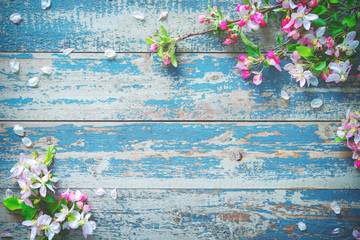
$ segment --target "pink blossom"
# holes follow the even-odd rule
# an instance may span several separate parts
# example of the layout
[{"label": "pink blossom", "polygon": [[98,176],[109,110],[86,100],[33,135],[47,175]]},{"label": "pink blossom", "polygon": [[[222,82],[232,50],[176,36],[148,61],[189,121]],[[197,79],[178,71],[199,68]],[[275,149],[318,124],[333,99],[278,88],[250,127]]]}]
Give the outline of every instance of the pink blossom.
[{"label": "pink blossom", "polygon": [[301,27],[302,26],[304,26],[305,29],[308,30],[310,29],[311,23],[310,22],[315,20],[318,19],[318,15],[309,13],[306,13],[306,7],[302,6],[300,6],[297,10],[297,12],[291,14],[291,18],[290,22],[283,28],[288,28],[294,24],[294,28],[297,29]]},{"label": "pink blossom", "polygon": [[69,187],[66,192],[60,194],[60,199],[63,199],[65,196],[67,202],[69,198]]},{"label": "pink blossom", "polygon": [[261,27],[263,27],[267,26],[267,24],[263,19],[260,24]]},{"label": "pink blossom", "polygon": [[[300,37],[300,33],[295,29],[293,30],[288,33],[287,37],[291,37],[295,40],[298,40]],[[306,45],[304,43],[301,45]]]},{"label": "pink blossom", "polygon": [[275,56],[274,59],[275,63],[278,64],[280,63],[280,58],[277,56]]},{"label": "pink blossom", "polygon": [[241,54],[240,56],[239,54],[238,60],[242,62],[245,61],[246,58],[245,55]]},{"label": "pink blossom", "polygon": [[298,53],[297,51],[294,51],[292,55],[293,59],[296,60],[300,59],[301,57]]},{"label": "pink blossom", "polygon": [[241,61],[237,63],[236,68],[240,69],[241,70],[248,70],[249,66],[251,65],[251,61],[248,59],[246,57],[244,61]]},{"label": "pink blossom", "polygon": [[238,4],[237,7],[237,9],[236,9],[238,13],[240,11],[240,7],[244,5],[242,4]]},{"label": "pink blossom", "polygon": [[[356,168],[360,168],[360,160],[356,160],[355,162],[354,160],[354,167]],[[358,239],[360,240],[360,238]]]},{"label": "pink blossom", "polygon": [[326,75],[325,77],[324,72],[324,70],[321,75],[324,80],[326,80],[329,75],[333,73],[332,72],[330,69],[329,71]]},{"label": "pink blossom", "polygon": [[258,85],[262,83],[262,75],[258,74],[259,75],[255,75],[253,79],[253,83],[256,85]]},{"label": "pink blossom", "polygon": [[87,198],[88,197],[84,194],[82,194],[80,201],[83,202],[85,202]]},{"label": "pink blossom", "polygon": [[264,20],[264,15],[262,13],[258,12],[256,12],[254,17],[254,21],[259,24]]},{"label": "pink blossom", "polygon": [[206,21],[206,16],[202,15],[199,16],[199,21],[200,23],[204,23],[205,19]]},{"label": "pink blossom", "polygon": [[316,0],[310,0],[308,4],[309,6],[309,7],[313,8],[317,6],[318,5],[318,1]]},{"label": "pink blossom", "polygon": [[78,208],[81,209],[82,209],[83,205],[83,202],[81,201],[77,201],[79,202],[76,202]]},{"label": "pink blossom", "polygon": [[286,64],[288,65],[285,65],[284,69],[288,71],[289,67],[290,68],[289,75],[290,73],[291,77],[296,79],[296,82],[300,82],[300,87],[303,87],[306,82],[309,87],[310,83],[310,78],[312,75],[313,74],[309,71],[304,71],[303,67],[300,65],[292,65],[295,67],[291,67],[293,66]]},{"label": "pink blossom", "polygon": [[221,22],[220,24],[220,28],[223,30],[225,30],[227,27],[227,23],[225,22]]},{"label": "pink blossom", "polygon": [[324,27],[319,27],[315,33],[314,32],[312,28],[310,29],[310,33],[307,34],[302,38],[307,39],[307,43],[308,43],[310,48],[314,47],[316,49],[321,47],[326,43],[326,39],[323,35],[325,32],[326,28]]},{"label": "pink blossom", "polygon": [[334,82],[339,83],[340,81],[344,81],[347,79],[351,66],[349,60],[345,61],[347,62],[340,62],[338,63],[332,62],[329,64],[329,68],[333,71],[331,75],[328,78],[327,76],[326,82]]},{"label": "pink blossom", "polygon": [[158,45],[156,44],[151,44],[150,49],[150,51],[156,51],[158,47]]},{"label": "pink blossom", "polygon": [[278,71],[282,71],[281,66],[277,63],[276,63],[274,59],[268,59],[267,61],[269,65],[271,65],[275,67]]},{"label": "pink blossom", "polygon": [[223,44],[228,45],[229,45],[233,42],[228,38],[223,42]]},{"label": "pink blossom", "polygon": [[246,5],[244,5],[245,10],[249,10],[250,8],[250,6]]},{"label": "pink blossom", "polygon": [[271,50],[267,52],[267,56],[270,60],[271,59],[274,57],[274,52]]},{"label": "pink blossom", "polygon": [[350,32],[349,32],[345,38],[342,44],[337,45],[336,48],[343,51],[344,53],[345,51],[347,56],[348,54],[348,56],[352,54],[358,46],[359,45],[359,41],[358,40],[354,40],[356,35],[356,32],[354,31]]},{"label": "pink blossom", "polygon": [[277,0],[278,3],[282,2],[282,8],[285,9],[294,9],[297,5],[291,0],[285,0],[281,1]]}]

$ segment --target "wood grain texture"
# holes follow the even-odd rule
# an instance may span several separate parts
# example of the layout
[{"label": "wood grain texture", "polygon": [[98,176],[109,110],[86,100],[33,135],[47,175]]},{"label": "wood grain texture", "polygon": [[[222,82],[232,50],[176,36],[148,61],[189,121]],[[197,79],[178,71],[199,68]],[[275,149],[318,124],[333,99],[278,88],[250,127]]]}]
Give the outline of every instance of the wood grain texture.
[{"label": "wood grain texture", "polygon": [[[318,88],[300,88],[296,82],[289,78],[288,72],[279,72],[274,69],[264,71],[263,83],[259,86],[254,85],[251,79],[242,79],[235,67],[237,54],[180,54],[178,68],[164,67],[155,54],[119,54],[118,59],[113,61],[106,60],[103,54],[73,54],[69,57],[53,54],[1,54],[0,65],[0,119],[7,120],[258,120],[275,121],[292,120],[296,121],[317,120],[337,121],[343,118],[346,109],[359,109],[360,83],[353,74],[347,82],[339,84],[321,82]],[[20,74],[10,74],[9,61],[17,56],[21,65]],[[38,88],[27,87],[27,79],[38,76],[41,80]],[[325,104],[319,109],[311,109],[310,102],[316,98],[321,98]],[[52,66],[53,74],[49,77],[42,75],[39,69],[44,66]],[[283,100],[280,96],[281,89],[287,90],[291,96],[290,101]]]},{"label": "wood grain texture", "polygon": [[[235,19],[239,17],[236,11],[237,2],[224,0],[201,0],[197,1],[187,0],[173,0],[169,1],[155,0],[115,0],[111,1],[105,0],[90,1],[84,0],[78,0],[75,4],[72,0],[53,1],[50,9],[43,11],[39,3],[32,0],[16,1],[0,0],[0,51],[47,52],[62,52],[64,46],[74,48],[79,52],[103,52],[109,47],[118,52],[149,52],[149,44],[145,42],[145,37],[151,37],[160,32],[159,14],[163,11],[169,12],[168,17],[163,22],[169,33],[173,38],[193,33],[208,30],[209,26],[198,22],[198,15],[208,13],[207,6],[216,4],[222,8],[224,14],[231,19]],[[228,47],[221,43],[226,39],[211,34],[194,37],[178,43],[177,52],[222,52],[245,51],[244,43],[234,44]],[[276,46],[276,38],[280,31],[281,22],[279,21],[267,26],[255,34],[247,34],[248,38],[261,46],[263,51]],[[9,19],[10,15],[16,12],[20,13],[24,20],[18,25],[14,25]],[[139,21],[134,18],[131,13],[137,9],[145,14],[145,21]]]},{"label": "wood grain texture", "polygon": [[140,123],[60,123],[20,122],[26,128],[26,134],[34,143],[34,149],[26,149],[21,142],[21,138],[14,134],[12,128],[15,122],[1,122],[0,145],[1,157],[0,176],[4,184],[10,184],[12,180],[5,180],[9,175],[9,170],[17,161],[20,151],[30,155],[35,149],[44,155],[49,144],[55,144],[58,151],[53,167],[65,186],[76,187],[105,187],[111,185],[118,188],[184,188],[275,189],[306,188],[329,189],[360,189],[360,171],[354,168],[351,153],[344,145],[333,141],[337,123]]},{"label": "wood grain texture", "polygon": [[[128,190],[124,189],[118,190],[119,199],[115,200],[111,199],[108,194],[112,189],[107,188],[107,196],[102,197],[96,196],[91,189],[82,189],[88,196],[89,202],[92,206],[93,219],[98,223],[94,236],[89,237],[89,239],[204,239],[353,239],[351,233],[353,229],[359,229],[360,219],[360,205],[358,200],[360,190],[204,190]],[[16,240],[28,234],[29,229],[19,223],[20,219],[16,218],[1,205],[0,210],[0,231],[10,229],[14,234]],[[330,208],[331,201],[337,201],[342,209],[341,215],[336,215]],[[305,222],[308,228],[307,232],[300,232],[296,224],[301,221]],[[80,229],[66,239],[82,239]],[[331,232],[336,226],[342,229],[341,234],[332,237]],[[4,189],[1,189],[0,194],[4,195]],[[59,192],[66,190],[62,188]]]}]

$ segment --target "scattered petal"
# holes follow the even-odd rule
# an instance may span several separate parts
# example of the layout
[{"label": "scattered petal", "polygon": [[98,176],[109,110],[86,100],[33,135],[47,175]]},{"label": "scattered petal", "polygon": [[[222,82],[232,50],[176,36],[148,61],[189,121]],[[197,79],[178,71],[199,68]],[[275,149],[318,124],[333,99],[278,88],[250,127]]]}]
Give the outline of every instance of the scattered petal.
[{"label": "scattered petal", "polygon": [[19,136],[24,136],[24,128],[23,127],[19,125],[15,125],[13,129],[15,134]]},{"label": "scattered petal", "polygon": [[65,55],[69,55],[75,50],[72,48],[68,48],[64,50],[63,53]]},{"label": "scattered petal", "polygon": [[333,229],[331,233],[332,235],[336,235],[340,233],[340,228],[336,228],[334,229]]},{"label": "scattered petal", "polygon": [[117,192],[116,188],[112,190],[110,194],[111,198],[116,199],[117,199]]},{"label": "scattered petal", "polygon": [[301,222],[299,222],[298,225],[299,230],[302,231],[306,231],[307,228],[305,223]]},{"label": "scattered petal", "polygon": [[159,21],[166,18],[168,13],[169,12],[161,12],[161,13],[158,20]]},{"label": "scattered petal", "polygon": [[316,87],[317,85],[318,87],[319,82],[317,77],[313,76],[311,76],[310,79],[310,83],[311,85]]},{"label": "scattered petal", "polygon": [[44,11],[45,10],[50,7],[51,3],[51,0],[41,0],[41,7]]},{"label": "scattered petal", "polygon": [[7,189],[5,193],[6,197],[7,198],[15,196],[14,195],[13,191],[11,189]]},{"label": "scattered petal", "polygon": [[10,69],[12,73],[15,73],[19,72],[19,68],[20,64],[18,60],[16,59],[14,59],[10,61]]},{"label": "scattered petal", "polygon": [[12,236],[13,238],[12,233],[6,231],[4,232],[0,235],[1,238],[12,238]]},{"label": "scattered petal", "polygon": [[34,78],[30,78],[28,81],[28,86],[33,87],[34,87],[34,88],[38,86],[40,80],[36,77],[32,77]]},{"label": "scattered petal", "polygon": [[106,58],[110,60],[112,60],[116,58],[117,56],[116,52],[115,51],[111,49],[106,49],[104,53]]},{"label": "scattered petal", "polygon": [[15,24],[21,23],[20,22],[22,19],[20,14],[16,13],[12,14],[10,17],[10,21],[11,21]]},{"label": "scattered petal", "polygon": [[282,90],[281,91],[281,97],[286,100],[289,100],[290,96],[289,95],[286,91]]},{"label": "scattered petal", "polygon": [[311,107],[314,108],[319,108],[323,105],[323,101],[320,99],[315,99],[311,101]]},{"label": "scattered petal", "polygon": [[25,137],[22,139],[23,144],[27,147],[31,147],[32,146],[32,142],[29,138]]},{"label": "scattered petal", "polygon": [[43,73],[47,75],[51,75],[52,73],[52,69],[50,67],[44,66],[46,67],[43,67],[40,69]]},{"label": "scattered petal", "polygon": [[341,209],[338,203],[334,201],[333,201],[330,206],[330,207],[336,214],[340,214],[341,213]]},{"label": "scattered petal", "polygon": [[356,230],[353,230],[352,234],[353,236],[356,240],[360,240],[360,232]]},{"label": "scattered petal", "polygon": [[138,11],[134,11],[132,14],[135,19],[140,20],[142,21],[144,18],[144,14],[142,12]]},{"label": "scattered petal", "polygon": [[99,188],[95,190],[95,193],[100,196],[102,196],[106,193],[104,189],[103,188]]}]

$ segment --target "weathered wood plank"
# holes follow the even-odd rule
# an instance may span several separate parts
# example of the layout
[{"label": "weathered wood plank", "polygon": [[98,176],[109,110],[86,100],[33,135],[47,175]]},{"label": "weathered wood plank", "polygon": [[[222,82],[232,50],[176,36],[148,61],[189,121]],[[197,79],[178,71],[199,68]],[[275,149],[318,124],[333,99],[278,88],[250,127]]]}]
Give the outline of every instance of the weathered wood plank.
[{"label": "weathered wood plank", "polygon": [[[334,83],[328,84],[322,81],[318,88],[300,88],[295,81],[290,79],[288,73],[274,70],[264,72],[264,82],[259,86],[254,85],[251,79],[242,79],[235,68],[236,54],[183,54],[179,56],[179,68],[163,67],[154,54],[119,54],[118,59],[114,61],[105,60],[103,54],[72,54],[70,58],[64,58],[56,54],[2,54],[0,61],[0,102],[2,106],[0,110],[0,119],[7,120],[268,120],[318,120],[337,121],[343,118],[347,108],[358,109],[360,96],[360,82],[356,80],[355,75],[346,82],[338,85]],[[9,60],[15,57],[19,58],[21,69],[19,75],[10,73]],[[41,77],[39,88],[27,87],[27,79],[35,76]],[[46,65],[52,67],[55,72],[49,77],[41,75],[39,68]],[[310,102],[315,98],[321,98],[325,104],[319,109],[311,109]],[[290,101],[282,100],[279,93],[285,88],[291,95]]]},{"label": "weathered wood plank", "polygon": [[[125,52],[129,51],[136,52],[149,52],[149,45],[143,40],[147,37],[152,37],[159,32],[160,26],[158,18],[162,11],[170,12],[168,18],[163,21],[171,36],[177,37],[186,35],[190,33],[201,32],[210,28],[206,25],[198,23],[198,16],[207,12],[207,6],[216,4],[222,7],[224,13],[233,19],[237,18],[236,6],[238,2],[223,0],[201,0],[197,1],[187,0],[174,0],[170,1],[154,0],[127,0],[113,1],[101,0],[95,1],[79,0],[75,2],[69,0],[53,1],[51,8],[45,11],[41,10],[40,3],[31,0],[19,1],[0,0],[0,51],[51,52],[62,52],[64,45],[72,47],[81,52],[101,52],[108,48],[112,48],[116,51]],[[226,38],[220,38],[212,34],[195,37],[179,43],[176,51],[183,52],[219,52],[246,51],[243,44],[227,47],[222,43]],[[258,34],[249,34],[249,38],[261,46],[265,50],[276,45],[276,38],[280,31],[279,22],[262,29]],[[24,20],[18,25],[14,25],[9,19],[10,15],[16,12],[20,13]],[[141,10],[145,15],[145,21],[139,21],[133,18],[131,13],[136,10]]]},{"label": "weathered wood plank", "polygon": [[[210,189],[217,188],[276,189],[305,188],[328,189],[360,189],[360,175],[358,170],[354,168],[351,153],[344,145],[333,141],[337,123],[225,123],[105,123],[101,122],[91,123],[66,123],[20,122],[26,129],[26,133],[34,143],[34,149],[44,154],[49,144],[55,144],[58,150],[54,164],[54,170],[63,180],[64,184],[74,187],[105,187],[111,185],[118,188],[203,188]],[[12,182],[8,178],[10,169],[16,162],[21,151],[29,155],[35,150],[24,147],[20,138],[14,134],[12,128],[15,122],[1,122],[0,149],[1,154],[0,176],[3,180],[2,187]],[[241,151],[243,158],[239,162],[240,156]]]},{"label": "weathered wood plank", "polygon": [[[108,196],[98,197],[90,189],[84,189],[92,206],[93,217],[98,223],[96,234],[88,239],[255,239],[353,239],[351,233],[353,229],[359,228],[360,220],[360,204],[358,200],[360,190],[221,190],[118,190],[119,199],[113,200]],[[0,210],[0,231],[9,229],[13,231],[15,239],[25,239],[29,230],[19,223],[20,219],[13,216],[1,205]],[[342,215],[336,215],[329,207],[332,201],[337,201],[342,208]],[[297,227],[297,223],[301,221],[305,222],[308,228],[307,232],[300,232]],[[342,230],[340,235],[332,236],[330,231],[339,226]],[[82,239],[80,230],[75,234],[67,239]],[[5,189],[0,190],[2,196]],[[112,190],[106,189],[108,193]]]}]

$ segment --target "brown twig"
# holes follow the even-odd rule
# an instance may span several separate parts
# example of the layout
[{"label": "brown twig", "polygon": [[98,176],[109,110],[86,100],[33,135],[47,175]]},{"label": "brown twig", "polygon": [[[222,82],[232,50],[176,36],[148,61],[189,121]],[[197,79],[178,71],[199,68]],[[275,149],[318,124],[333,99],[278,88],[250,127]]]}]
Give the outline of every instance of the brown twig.
[{"label": "brown twig", "polygon": [[205,34],[210,32],[215,31],[215,29],[212,29],[202,32],[189,34],[185,36],[179,38],[178,40],[183,40],[189,37],[192,37],[193,36]]}]

